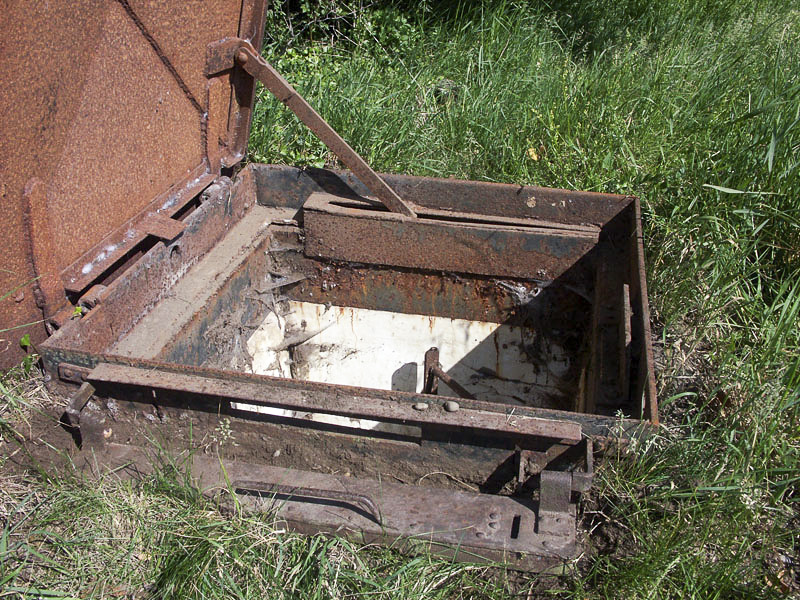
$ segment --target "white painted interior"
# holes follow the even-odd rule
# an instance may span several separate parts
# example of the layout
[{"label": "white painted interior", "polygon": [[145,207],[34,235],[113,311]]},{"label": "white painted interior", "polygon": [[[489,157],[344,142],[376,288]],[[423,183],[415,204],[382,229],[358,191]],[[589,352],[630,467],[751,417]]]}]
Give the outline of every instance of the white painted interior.
[{"label": "white painted interior", "polygon": [[[546,361],[535,361],[528,355],[535,346],[535,332],[530,329],[485,322],[316,304],[308,302],[288,301],[288,310],[280,316],[271,312],[249,339],[247,347],[252,359],[252,371],[258,374],[385,390],[421,391],[424,383],[424,354],[430,347],[438,346],[442,368],[478,398],[515,404],[536,405],[531,390],[552,387],[568,371],[570,358],[564,350],[551,343],[546,348]],[[414,435],[417,429],[401,426],[329,415],[301,414],[287,410],[246,406],[247,409],[280,416],[309,419],[330,424]],[[440,382],[439,395],[456,395]]]}]

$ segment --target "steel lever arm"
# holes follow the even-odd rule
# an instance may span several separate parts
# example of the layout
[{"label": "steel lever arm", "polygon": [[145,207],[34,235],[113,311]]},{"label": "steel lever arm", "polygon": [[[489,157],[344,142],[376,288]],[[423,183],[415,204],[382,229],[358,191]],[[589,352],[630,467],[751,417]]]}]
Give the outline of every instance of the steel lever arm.
[{"label": "steel lever arm", "polygon": [[236,63],[266,87],[276,98],[290,109],[361,181],[390,211],[411,217],[417,216],[410,204],[404,201],[366,162],[316,111],[287,81],[248,44],[242,44],[235,54]]}]

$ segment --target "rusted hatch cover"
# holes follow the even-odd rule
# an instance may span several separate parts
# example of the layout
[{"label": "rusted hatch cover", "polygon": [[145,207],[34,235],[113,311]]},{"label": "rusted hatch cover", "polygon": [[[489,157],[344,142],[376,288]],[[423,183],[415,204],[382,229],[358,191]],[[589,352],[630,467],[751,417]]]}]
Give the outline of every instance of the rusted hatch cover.
[{"label": "rusted hatch cover", "polygon": [[19,360],[18,340],[28,332],[35,343],[46,336],[44,317],[54,320],[100,277],[130,257],[137,244],[148,238],[170,239],[181,227],[172,217],[197,193],[217,176],[222,168],[237,163],[245,154],[253,95],[252,81],[226,70],[206,77],[207,48],[225,37],[240,37],[261,48],[265,0],[189,0],[175,4],[148,0],[120,0],[37,3],[13,0],[1,11],[3,43],[0,47],[0,194],[2,201],[0,224],[6,241],[0,271],[0,366],[8,367]]}]

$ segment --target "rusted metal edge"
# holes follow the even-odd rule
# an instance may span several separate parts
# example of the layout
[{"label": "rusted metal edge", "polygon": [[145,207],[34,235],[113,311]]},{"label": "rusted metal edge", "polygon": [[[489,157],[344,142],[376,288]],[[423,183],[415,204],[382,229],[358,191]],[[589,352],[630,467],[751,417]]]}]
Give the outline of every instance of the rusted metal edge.
[{"label": "rusted metal edge", "polygon": [[[88,378],[88,373],[100,363],[119,364],[149,370],[156,369],[168,373],[188,373],[234,381],[252,382],[279,390],[288,389],[303,390],[309,393],[328,396],[343,392],[359,391],[369,398],[387,399],[409,405],[430,400],[430,396],[405,392],[358,388],[330,384],[283,379],[249,373],[237,372],[127,357],[101,352],[92,352],[59,345],[58,332],[38,347],[46,370],[55,375],[68,370],[70,377],[60,377],[65,381],[80,383]],[[577,423],[581,426],[583,434],[594,439],[599,450],[603,449],[604,439],[611,438],[623,440],[635,437],[646,437],[650,432],[649,424],[635,419],[525,406],[512,407],[488,401],[463,399],[458,402],[464,407],[511,416],[523,416],[551,420],[563,420]]]},{"label": "rusted metal edge", "polygon": [[311,194],[304,207],[305,251],[307,256],[354,262],[477,274],[498,277],[533,278],[551,281],[561,276],[587,255],[598,243],[597,233],[555,230],[542,228],[446,221],[422,218],[411,219],[395,214],[337,205],[339,197],[323,193]]},{"label": "rusted metal edge", "polygon": [[[503,183],[380,173],[381,177],[404,198],[414,204],[417,211],[437,210],[515,219],[528,219],[569,227],[585,228],[591,230],[604,226],[633,203],[633,197],[595,192],[588,192]],[[324,192],[356,199],[369,194],[369,190],[349,171],[250,163],[244,170],[253,173],[259,203],[266,205],[301,207],[312,192]]]},{"label": "rusted metal edge", "polygon": [[285,105],[334,153],[389,210],[410,217],[415,217],[415,209],[400,197],[367,163],[319,114],[274,68],[261,57],[249,43],[243,41],[235,57],[236,61],[240,66],[263,84],[279,101]]},{"label": "rusted metal edge", "polygon": [[635,400],[642,399],[642,411],[641,418],[649,421],[654,425],[659,425],[659,413],[655,378],[649,303],[647,289],[644,250],[644,242],[641,224],[641,209],[640,202],[637,197],[634,201],[634,234],[631,240],[631,286],[634,324],[638,330],[643,347],[640,356],[636,385],[634,392],[637,396]]},{"label": "rusted metal edge", "polygon": [[107,270],[143,240],[148,235],[141,222],[147,219],[150,213],[171,217],[216,178],[217,174],[209,172],[208,165],[204,162],[184,179],[167,192],[157,197],[138,214],[117,228],[61,272],[61,278],[67,291],[78,293],[86,289],[93,283]]},{"label": "rusted metal edge", "polygon": [[496,436],[512,436],[555,439],[567,444],[578,444],[582,438],[581,426],[577,422],[544,419],[468,408],[464,407],[456,412],[446,412],[441,401],[429,400],[429,410],[420,411],[407,404],[368,396],[356,388],[335,390],[333,394],[324,395],[304,390],[273,386],[190,374],[182,374],[154,369],[145,369],[117,364],[99,363],[86,379],[94,383],[133,385],[154,389],[208,395],[238,402],[309,412],[315,412],[413,425],[437,426],[468,430]]},{"label": "rusted metal edge", "polygon": [[[591,238],[598,242],[601,229],[598,225],[573,225],[522,217],[509,217],[501,215],[465,212],[461,211],[417,207],[417,217],[433,221],[455,223],[478,226],[504,226],[558,232]],[[356,215],[364,213],[374,217],[392,220],[406,220],[410,218],[399,214],[386,212],[383,207],[365,198],[352,198],[324,192],[311,193],[302,208],[311,210],[332,211]]]},{"label": "rusted metal edge", "polygon": [[105,288],[101,302],[80,319],[70,319],[41,346],[42,351],[49,346],[78,349],[100,354],[123,336],[165,295],[176,280],[176,275],[185,274],[190,267],[213,247],[246,212],[249,203],[246,194],[237,193],[237,186],[231,186],[229,178],[220,177],[203,192],[201,205],[181,222],[186,224],[186,229],[177,242],[169,245],[156,244]]}]

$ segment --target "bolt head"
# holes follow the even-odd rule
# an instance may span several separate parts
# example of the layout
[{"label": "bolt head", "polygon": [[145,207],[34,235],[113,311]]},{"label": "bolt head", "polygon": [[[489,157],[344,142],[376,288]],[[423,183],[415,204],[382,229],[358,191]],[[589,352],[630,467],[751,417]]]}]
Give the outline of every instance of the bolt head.
[{"label": "bolt head", "polygon": [[243,65],[247,63],[249,57],[246,51],[242,49],[240,49],[236,54],[236,61],[241,65]]}]

